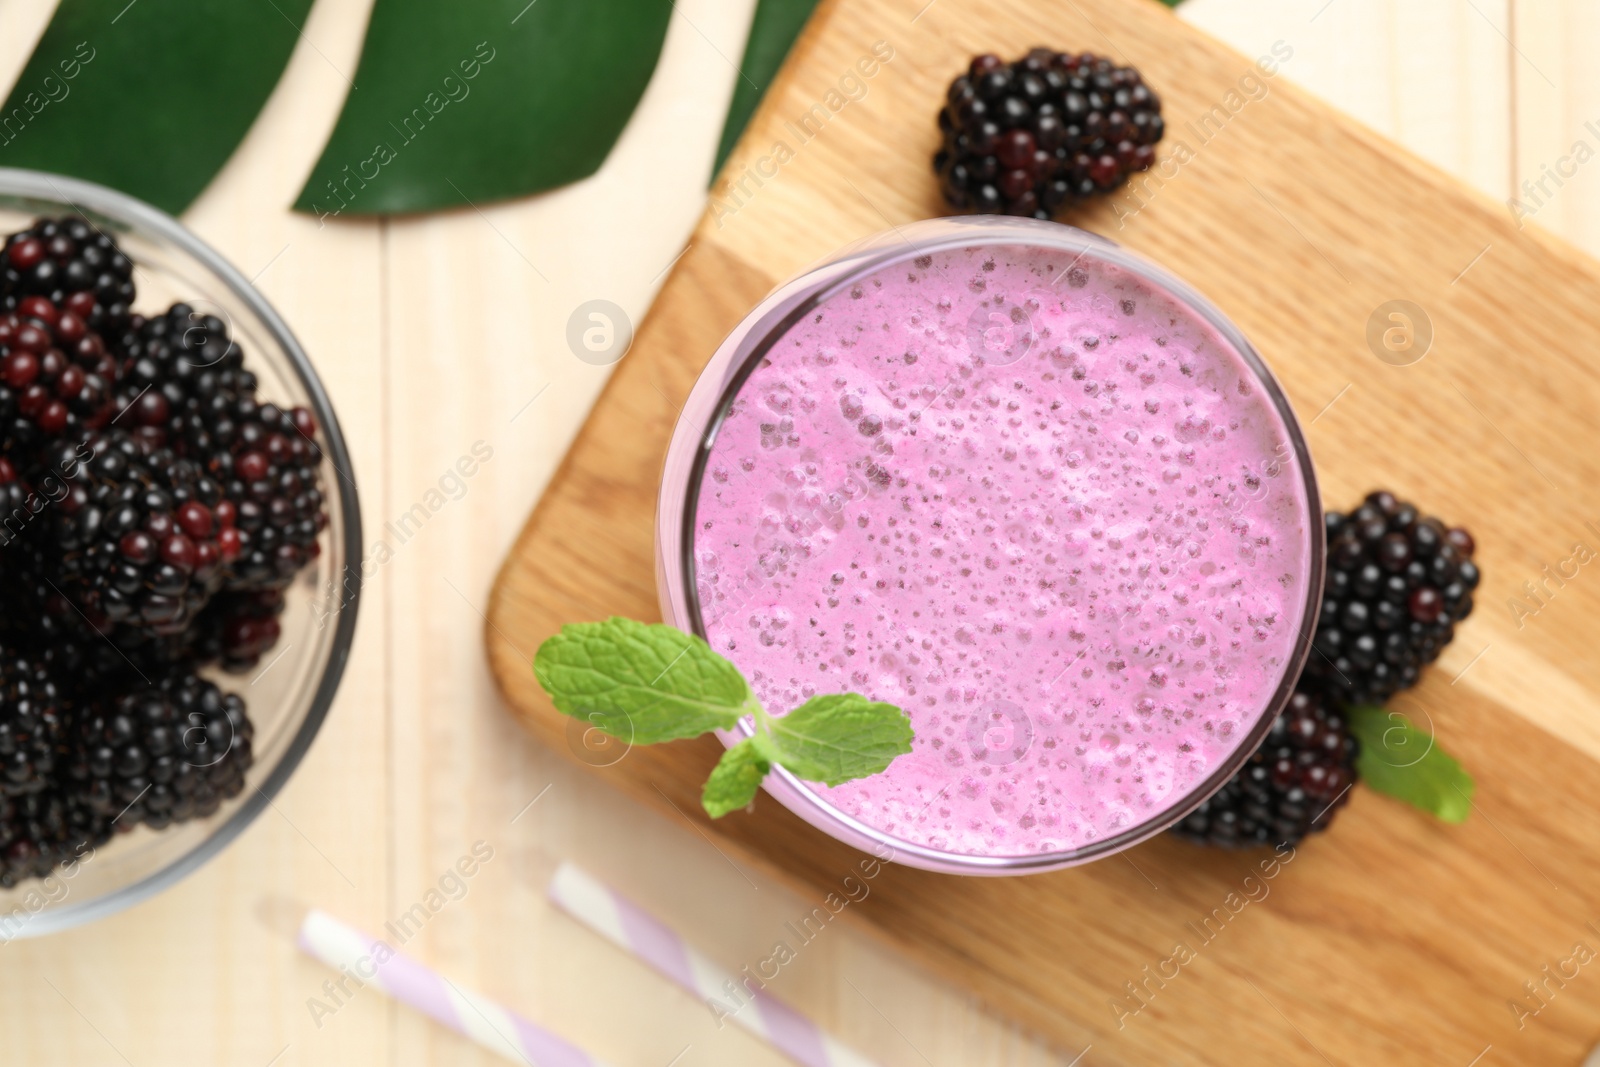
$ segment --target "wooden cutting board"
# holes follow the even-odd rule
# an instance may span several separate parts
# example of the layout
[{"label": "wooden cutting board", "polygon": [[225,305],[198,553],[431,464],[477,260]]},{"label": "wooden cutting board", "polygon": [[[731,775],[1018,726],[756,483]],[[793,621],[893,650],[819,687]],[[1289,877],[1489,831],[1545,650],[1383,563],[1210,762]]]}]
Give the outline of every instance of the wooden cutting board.
[{"label": "wooden cutting board", "polygon": [[[1577,1064],[1600,1031],[1600,926],[1600,566],[1573,545],[1600,550],[1600,265],[1534,228],[1519,231],[1510,214],[1143,0],[836,0],[821,7],[729,163],[709,211],[500,574],[489,621],[492,666],[510,704],[535,737],[562,751],[578,751],[519,656],[568,621],[657,616],[651,522],[661,460],[680,405],[719,340],[772,285],[855,238],[942,211],[928,166],[943,89],[976,51],[1016,55],[1036,43],[1109,52],[1137,65],[1164,98],[1169,125],[1159,186],[1081,211],[1070,220],[1138,249],[1197,284],[1257,342],[1304,418],[1329,503],[1352,503],[1373,485],[1389,486],[1477,533],[1485,578],[1475,614],[1422,686],[1396,702],[1475,772],[1480,789],[1471,819],[1454,828],[1359,788],[1331,832],[1307,842],[1267,880],[1258,854],[1209,852],[1166,837],[1086,868],[1023,879],[971,880],[891,867],[854,913],[923,962],[1059,1045],[1070,1058],[1092,1044],[1088,1063]],[[720,846],[778,871],[819,901],[860,858],[765,799],[755,812],[704,825]],[[639,749],[599,773],[642,800],[699,819],[697,790],[720,750],[711,740]],[[1419,361],[1399,367],[1374,356],[1368,322],[1393,299],[1420,305],[1431,325],[1431,346]]]}]

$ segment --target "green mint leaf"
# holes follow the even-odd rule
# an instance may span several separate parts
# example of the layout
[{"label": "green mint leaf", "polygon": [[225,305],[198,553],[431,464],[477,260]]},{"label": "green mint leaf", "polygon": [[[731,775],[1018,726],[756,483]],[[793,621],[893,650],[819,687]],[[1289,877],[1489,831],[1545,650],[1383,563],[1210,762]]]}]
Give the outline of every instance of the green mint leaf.
[{"label": "green mint leaf", "polygon": [[747,739],[726,750],[706,782],[702,794],[702,807],[713,818],[720,818],[732,811],[744,808],[751,804],[771,766],[758,750],[754,739]]},{"label": "green mint leaf", "polygon": [[615,616],[605,622],[569,624],[539,646],[532,665],[537,679],[562,713],[587,721],[602,730],[637,745],[694,737],[711,730],[732,729],[742,715],[756,711],[754,698],[744,677],[734,665],[711,649],[703,639],[662,624],[647,624]]},{"label": "green mint leaf", "polygon": [[1373,705],[1354,705],[1346,709],[1351,729],[1361,746],[1356,766],[1360,778],[1377,791],[1401,800],[1456,825],[1467,820],[1476,783],[1455,759],[1444,753],[1431,734],[1418,729],[1398,713]]},{"label": "green mint leaf", "polygon": [[820,781],[830,786],[883,771],[895,757],[909,752],[913,733],[909,720],[900,709],[890,704],[871,701],[857,693],[818,695],[784,717],[764,717],[765,730],[752,739],[763,756],[783,766],[800,779]]}]

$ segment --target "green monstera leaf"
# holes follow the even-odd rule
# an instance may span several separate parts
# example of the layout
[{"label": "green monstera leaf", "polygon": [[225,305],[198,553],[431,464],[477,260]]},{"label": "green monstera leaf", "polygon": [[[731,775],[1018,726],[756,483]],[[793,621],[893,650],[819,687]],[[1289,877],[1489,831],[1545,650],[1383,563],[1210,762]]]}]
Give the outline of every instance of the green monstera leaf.
[{"label": "green monstera leaf", "polygon": [[219,0],[62,0],[5,104],[0,120],[0,165],[64,173],[118,188],[173,213],[181,212],[201,193],[243,138],[277,82],[295,46],[312,0],[272,0],[263,4]]},{"label": "green monstera leaf", "polygon": [[715,160],[713,175],[720,171],[770,84],[817,4],[818,0],[759,0]]},{"label": "green monstera leaf", "polygon": [[336,126],[294,207],[321,217],[418,212],[508,199],[556,187],[592,175],[606,158],[647,86],[660,54],[673,4],[666,0],[376,0],[352,89]]}]

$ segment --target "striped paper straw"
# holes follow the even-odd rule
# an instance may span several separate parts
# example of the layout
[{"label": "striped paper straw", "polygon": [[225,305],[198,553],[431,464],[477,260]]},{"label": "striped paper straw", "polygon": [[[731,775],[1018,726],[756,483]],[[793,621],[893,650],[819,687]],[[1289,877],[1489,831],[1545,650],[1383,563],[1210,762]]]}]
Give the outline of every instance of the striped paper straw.
[{"label": "striped paper straw", "polygon": [[318,910],[310,910],[300,926],[297,943],[304,952],[335,969],[352,975],[363,984],[371,985],[507,1059],[537,1067],[602,1067],[606,1066],[563,1039],[482,996],[463,989],[431,969],[394,950],[387,943],[371,937]]},{"label": "striped paper straw", "polygon": [[760,989],[741,984],[738,977],[712,962],[654,917],[568,861],[559,867],[549,887],[550,898],[567,913],[657,970],[709,1005],[713,1000],[722,1007],[718,1018],[726,1017],[766,1041],[805,1067],[875,1067],[869,1059],[833,1038],[796,1011]]}]

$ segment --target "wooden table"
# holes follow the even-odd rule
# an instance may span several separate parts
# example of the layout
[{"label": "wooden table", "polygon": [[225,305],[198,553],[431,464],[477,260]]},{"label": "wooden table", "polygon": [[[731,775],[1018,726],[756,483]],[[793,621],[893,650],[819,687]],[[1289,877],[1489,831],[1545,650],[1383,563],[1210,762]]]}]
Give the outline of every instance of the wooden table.
[{"label": "wooden table", "polygon": [[[647,903],[727,962],[757,958],[804,905],[758,871],[736,867],[687,824],[644,811],[529,741],[502,709],[484,668],[480,615],[495,568],[605,377],[570,354],[563,339],[567,314],[585,298],[612,298],[638,317],[696,216],[709,158],[749,6],[681,0],[664,70],[627,142],[596,184],[501,208],[392,223],[318,226],[285,210],[314,159],[353,69],[368,5],[323,0],[314,11],[284,82],[238,156],[185,220],[244,269],[292,323],[328,384],[351,442],[369,530],[404,512],[480,439],[495,457],[370,583],[346,685],[319,742],[284,795],[230,851],[173,891],[113,919],[53,939],[0,947],[0,1054],[7,1062],[97,1064],[491,1063],[456,1037],[367,991],[318,1026],[306,1006],[329,973],[304,959],[260,915],[266,899],[292,897],[373,929],[407,909],[478,839],[496,856],[408,947],[426,961],[564,1031],[620,1065],[787,1063],[737,1030],[718,1031],[699,1004],[549,908],[542,889],[557,859],[573,857]],[[1584,0],[1436,0],[1192,0],[1184,14],[1254,56],[1281,38],[1296,48],[1284,71],[1498,199],[1557,163],[1600,110],[1600,87],[1585,56],[1600,18]],[[1066,1064],[1077,1053],[1043,1048],[846,925],[786,969],[785,995],[887,1065]],[[1600,250],[1600,168],[1581,170],[1539,207],[1535,222]],[[49,12],[0,7],[0,70],[18,70]],[[1557,1027],[1600,993],[1577,982],[1539,1018]],[[1578,605],[1555,603],[1542,626]]]}]

